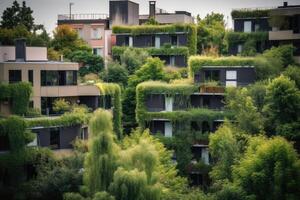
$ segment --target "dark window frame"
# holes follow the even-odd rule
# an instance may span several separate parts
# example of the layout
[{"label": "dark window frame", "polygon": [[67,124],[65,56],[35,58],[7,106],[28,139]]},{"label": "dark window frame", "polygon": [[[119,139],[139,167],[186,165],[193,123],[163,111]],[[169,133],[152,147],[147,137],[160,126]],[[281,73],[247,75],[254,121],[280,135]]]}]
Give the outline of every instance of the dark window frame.
[{"label": "dark window frame", "polygon": [[9,82],[10,84],[17,83],[22,81],[22,70],[9,70]]}]

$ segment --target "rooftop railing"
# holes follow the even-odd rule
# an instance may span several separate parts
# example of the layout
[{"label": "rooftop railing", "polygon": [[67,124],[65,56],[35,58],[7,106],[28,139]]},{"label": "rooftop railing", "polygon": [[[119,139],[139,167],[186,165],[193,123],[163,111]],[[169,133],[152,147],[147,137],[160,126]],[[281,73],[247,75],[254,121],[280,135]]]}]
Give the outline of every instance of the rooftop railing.
[{"label": "rooftop railing", "polygon": [[108,14],[94,13],[90,13],[84,14],[85,13],[81,14],[59,14],[58,16],[58,20],[90,20],[103,19],[107,19],[109,18]]}]

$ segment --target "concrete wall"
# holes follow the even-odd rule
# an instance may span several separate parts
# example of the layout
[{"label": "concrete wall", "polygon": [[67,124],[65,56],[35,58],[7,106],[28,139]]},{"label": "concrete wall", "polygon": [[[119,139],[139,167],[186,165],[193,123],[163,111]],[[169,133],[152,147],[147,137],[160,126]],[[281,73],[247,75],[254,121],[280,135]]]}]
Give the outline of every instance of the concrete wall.
[{"label": "concrete wall", "polygon": [[119,0],[121,1],[110,1],[109,4],[109,12],[111,28],[114,25],[138,25],[139,23],[139,5],[133,2],[129,1],[123,1]]},{"label": "concrete wall", "polygon": [[[47,48],[45,47],[26,47],[26,60],[29,61],[47,61]],[[15,47],[13,46],[0,46],[0,62],[10,61],[14,61],[16,58],[15,51]]]}]

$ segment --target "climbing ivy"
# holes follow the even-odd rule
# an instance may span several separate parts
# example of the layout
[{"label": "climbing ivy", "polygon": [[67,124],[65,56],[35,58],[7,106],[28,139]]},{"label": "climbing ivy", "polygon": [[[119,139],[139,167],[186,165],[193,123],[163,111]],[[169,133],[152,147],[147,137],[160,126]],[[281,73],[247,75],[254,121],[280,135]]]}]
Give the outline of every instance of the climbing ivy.
[{"label": "climbing ivy", "polygon": [[117,135],[118,139],[121,139],[122,137],[122,123],[121,121],[122,117],[122,113],[121,94],[121,89],[119,85],[114,83],[99,83],[95,85],[99,88],[101,96],[102,95],[109,95],[112,97],[113,115],[113,123],[114,131]]},{"label": "climbing ivy", "polygon": [[11,106],[11,110],[13,114],[22,115],[26,114],[26,112],[27,112],[31,94],[32,92],[32,87],[30,83],[23,82],[19,82],[19,83],[10,84],[6,84],[4,83],[0,84],[0,101],[4,101],[11,100],[12,104]]}]

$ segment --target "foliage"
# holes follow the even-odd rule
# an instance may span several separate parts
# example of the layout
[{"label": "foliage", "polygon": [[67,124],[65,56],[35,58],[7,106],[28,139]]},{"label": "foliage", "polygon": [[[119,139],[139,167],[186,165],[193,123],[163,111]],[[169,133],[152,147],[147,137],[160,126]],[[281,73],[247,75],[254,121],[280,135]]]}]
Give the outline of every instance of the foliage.
[{"label": "foliage", "polygon": [[122,122],[122,110],[121,93],[121,89],[119,85],[118,84],[110,83],[99,83],[95,85],[99,88],[101,95],[109,95],[112,97],[113,115],[113,129],[116,134],[118,139],[120,139],[123,137]]},{"label": "foliage", "polygon": [[298,89],[300,89],[300,67],[295,65],[289,65],[285,71],[283,72],[283,76],[284,74],[287,78],[288,77],[293,81],[295,81],[295,83]]},{"label": "foliage", "polygon": [[133,26],[114,26],[112,29],[114,34],[121,34],[125,33],[134,35],[151,34],[164,33],[173,34],[177,32],[183,32],[187,33],[188,37],[187,45],[189,49],[189,54],[192,55],[196,54],[197,47],[197,30],[195,26],[190,24],[174,24],[172,25],[153,25]]},{"label": "foliage", "polygon": [[30,119],[29,118],[26,122],[29,128],[30,127],[36,127],[40,126],[44,127],[59,126],[74,126],[83,124],[87,124],[90,116],[89,117],[88,110],[82,107],[77,109],[78,108],[73,109],[73,111],[64,113],[62,116],[58,117],[41,117]]},{"label": "foliage", "polygon": [[10,7],[6,8],[3,12],[1,24],[1,27],[4,28],[12,29],[18,26],[19,25],[24,25],[28,31],[33,30],[34,26],[34,19],[32,15],[33,12],[30,7],[27,7],[25,1],[22,2],[22,6],[15,0],[13,3],[12,7]]},{"label": "foliage", "polygon": [[117,62],[112,61],[107,64],[107,69],[104,69],[106,70],[102,72],[100,76],[103,81],[111,83],[109,82],[117,83],[123,87],[127,85],[128,74],[128,70],[122,65],[121,65]]},{"label": "foliage", "polygon": [[236,9],[231,12],[231,15],[233,19],[240,18],[255,18],[268,17],[270,14],[271,9]]},{"label": "foliage", "polygon": [[248,91],[248,94],[252,99],[255,107],[257,108],[258,112],[261,112],[265,103],[266,89],[267,82],[265,81],[260,81],[256,82],[247,87]]},{"label": "foliage", "polygon": [[252,99],[250,95],[249,97],[248,90],[245,88],[240,89],[232,88],[227,88],[226,93],[226,107],[232,112],[234,116],[236,121],[238,122],[237,125],[240,129],[245,131],[250,134],[257,134],[262,132],[263,130],[263,119],[261,115],[256,108]]},{"label": "foliage", "polygon": [[212,157],[215,162],[213,167],[211,173],[210,172],[211,177],[214,181],[231,180],[232,178],[231,166],[236,162],[236,159],[240,157],[239,152],[238,143],[236,138],[232,129],[229,124],[225,124],[220,127],[215,133],[210,135],[209,138],[209,146],[210,152]]},{"label": "foliage", "polygon": [[150,17],[143,25],[159,25],[159,24],[155,19],[154,17]]},{"label": "foliage", "polygon": [[202,21],[198,15],[197,22],[198,23],[197,30],[197,52],[200,54],[206,54],[212,50],[212,49],[216,49],[217,53],[217,54],[222,53],[224,53],[225,49],[225,28],[224,15],[222,14],[212,12],[211,14],[207,14],[203,20]]},{"label": "foliage", "polygon": [[65,193],[63,196],[63,200],[85,200],[85,198],[80,195],[81,194],[77,193],[67,192],[69,193]]},{"label": "foliage", "polygon": [[90,194],[94,194],[98,192],[107,190],[112,180],[114,172],[116,169],[117,147],[113,140],[114,139],[112,121],[111,122],[112,116],[108,111],[101,110],[97,110],[94,114],[90,121],[90,125],[89,126],[91,134],[91,140],[89,146],[90,151],[88,153],[86,157],[85,163],[84,184],[88,187]]},{"label": "foliage", "polygon": [[115,198],[108,193],[106,192],[99,192],[95,194],[93,200],[115,200]]},{"label": "foliage", "polygon": [[26,114],[26,113],[28,109],[30,99],[32,91],[32,87],[30,83],[22,82],[18,82],[20,83],[8,84],[1,84],[0,82],[0,101],[4,101],[11,100],[12,102],[11,106],[11,110],[13,114],[22,115]]},{"label": "foliage", "polygon": [[261,137],[255,137],[249,141],[249,145],[244,155],[239,162],[234,168],[233,172],[234,176],[234,182],[240,186],[250,195],[254,195],[256,200],[265,199],[263,200],[274,199],[298,199],[300,192],[299,188],[300,180],[300,162],[296,152],[291,145],[284,139],[280,137],[272,138],[268,140]]},{"label": "foliage", "polygon": [[68,25],[61,25],[57,27],[53,33],[53,39],[51,42],[50,47],[51,47],[56,51],[68,58],[75,51],[86,51],[91,53],[91,49],[83,40],[79,39],[77,32]]},{"label": "foliage", "polygon": [[72,62],[77,62],[81,64],[79,65],[82,65],[79,70],[79,73],[81,77],[82,77],[90,73],[98,74],[100,72],[104,69],[104,63],[103,58],[97,55],[92,54],[90,51],[81,50],[77,50],[69,54],[69,57]]},{"label": "foliage", "polygon": [[71,107],[70,102],[66,101],[64,98],[60,98],[56,100],[55,100],[53,104],[53,110],[56,112],[63,113],[67,111],[70,111]]},{"label": "foliage", "polygon": [[293,132],[286,132],[287,127],[284,128],[285,132],[281,132],[282,126],[286,125],[295,126],[295,128],[299,127],[296,123],[299,123],[300,115],[299,117],[300,109],[300,92],[297,88],[294,82],[282,75],[275,79],[270,82],[267,88],[266,103],[264,108],[264,112],[267,118],[268,127],[270,131],[268,132],[276,131],[277,134],[284,136],[288,138],[295,138],[299,137],[299,129],[293,130],[294,128],[289,128]]},{"label": "foliage", "polygon": [[286,67],[291,64],[294,64],[294,60],[293,55],[294,49],[293,45],[284,45],[277,47],[273,47],[269,50],[267,50],[264,52],[264,56],[267,58],[273,57],[274,58],[279,58],[281,62],[281,64],[285,67]]}]

